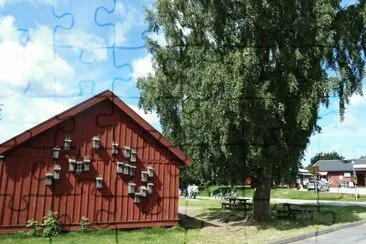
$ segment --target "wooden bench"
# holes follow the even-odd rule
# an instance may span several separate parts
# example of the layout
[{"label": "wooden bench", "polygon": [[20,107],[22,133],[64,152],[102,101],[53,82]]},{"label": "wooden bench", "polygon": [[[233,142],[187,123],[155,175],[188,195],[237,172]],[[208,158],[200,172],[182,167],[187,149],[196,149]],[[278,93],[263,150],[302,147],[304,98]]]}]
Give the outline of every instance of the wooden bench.
[{"label": "wooden bench", "polygon": [[220,207],[225,209],[229,208],[227,209],[236,208],[237,207],[236,204],[227,202],[221,202],[222,206]]},{"label": "wooden bench", "polygon": [[313,210],[308,207],[295,207],[297,208],[278,209],[275,210],[278,218],[294,218],[304,220],[309,219],[313,219]]},{"label": "wooden bench", "polygon": [[276,209],[276,214],[277,218],[288,218],[290,215],[290,211],[286,210],[278,209]]},{"label": "wooden bench", "polygon": [[253,203],[238,203],[237,205],[236,203],[235,209],[240,210],[244,210],[245,214],[248,210],[249,211],[253,209]]}]

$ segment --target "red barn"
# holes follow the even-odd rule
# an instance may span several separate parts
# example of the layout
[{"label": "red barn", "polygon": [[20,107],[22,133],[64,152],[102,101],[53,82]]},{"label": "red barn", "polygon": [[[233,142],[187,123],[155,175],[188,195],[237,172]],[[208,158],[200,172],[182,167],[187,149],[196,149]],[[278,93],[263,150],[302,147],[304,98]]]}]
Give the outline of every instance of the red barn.
[{"label": "red barn", "polygon": [[86,216],[94,227],[129,228],[177,225],[178,219],[179,181],[179,166],[190,165],[191,161],[188,157],[110,91],[105,91],[30,129],[0,145],[0,232],[13,232],[25,227],[27,220],[33,219],[42,221],[48,210],[57,211],[64,230],[78,229],[82,216]]}]

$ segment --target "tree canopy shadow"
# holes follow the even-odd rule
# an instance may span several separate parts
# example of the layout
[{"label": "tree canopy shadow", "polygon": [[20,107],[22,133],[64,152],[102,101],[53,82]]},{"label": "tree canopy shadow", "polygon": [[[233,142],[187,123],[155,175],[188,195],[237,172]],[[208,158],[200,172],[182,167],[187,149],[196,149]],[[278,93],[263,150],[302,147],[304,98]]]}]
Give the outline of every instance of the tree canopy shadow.
[{"label": "tree canopy shadow", "polygon": [[210,223],[201,219],[200,219],[183,214],[179,214],[179,225],[185,229],[199,229],[210,226],[217,227],[218,227],[217,225]]},{"label": "tree canopy shadow", "polygon": [[366,207],[355,207],[333,206],[315,206],[310,207],[313,211],[313,219],[304,220],[284,218],[278,218],[272,208],[270,221],[264,224],[252,221],[250,217],[251,212],[246,212],[239,210],[234,210],[218,208],[208,208],[203,212],[196,216],[204,221],[213,222],[217,221],[224,223],[230,223],[231,226],[256,226],[260,230],[271,228],[278,230],[288,230],[302,228],[309,226],[316,225],[330,226],[334,224],[339,224],[352,222],[361,220],[360,213],[366,213]]}]

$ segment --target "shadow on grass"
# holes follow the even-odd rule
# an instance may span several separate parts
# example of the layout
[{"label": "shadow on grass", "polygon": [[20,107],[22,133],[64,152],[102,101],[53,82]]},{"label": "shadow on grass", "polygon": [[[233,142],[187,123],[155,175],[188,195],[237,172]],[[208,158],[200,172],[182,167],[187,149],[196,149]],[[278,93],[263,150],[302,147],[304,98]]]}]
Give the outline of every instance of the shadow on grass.
[{"label": "shadow on grass", "polygon": [[217,225],[210,223],[201,219],[198,219],[187,215],[181,214],[179,214],[179,224],[182,228],[187,229],[200,229],[209,226],[217,227]]},{"label": "shadow on grass", "polygon": [[209,221],[220,221],[218,222],[226,223],[236,221],[240,221],[244,220],[247,216],[249,214],[245,214],[244,211],[232,210],[228,209],[216,208],[207,208],[206,211],[198,215],[199,218]]},{"label": "shadow on grass", "polygon": [[330,226],[334,224],[338,224],[352,222],[361,220],[359,214],[364,213],[366,214],[366,208],[364,207],[316,206],[308,207],[313,210],[313,219],[309,220],[303,220],[283,218],[281,219],[277,218],[274,209],[275,206],[271,206],[271,213],[270,220],[267,224],[262,224],[248,220],[251,214],[250,212],[246,214],[242,211],[232,210],[217,208],[209,208],[204,212],[196,216],[199,218],[209,222],[213,221],[217,221],[225,223],[230,223],[231,226],[255,225],[260,229],[264,229],[273,228],[277,230],[288,230],[306,227],[308,226],[319,225]]}]

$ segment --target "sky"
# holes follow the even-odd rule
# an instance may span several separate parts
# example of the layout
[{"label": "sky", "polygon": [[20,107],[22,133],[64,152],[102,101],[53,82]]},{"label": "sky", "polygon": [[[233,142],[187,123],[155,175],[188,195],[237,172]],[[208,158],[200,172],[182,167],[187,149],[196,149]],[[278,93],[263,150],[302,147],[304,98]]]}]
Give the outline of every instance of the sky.
[{"label": "sky", "polygon": [[[151,7],[153,0],[127,1],[99,0],[80,1],[24,0],[0,0],[0,143],[15,136],[20,133],[102,91],[107,89],[111,90],[158,130],[161,130],[158,116],[154,113],[145,114],[138,106],[139,91],[136,87],[136,79],[153,72],[151,57],[145,48],[144,35],[148,35],[162,43],[165,37],[146,33],[147,26],[144,15],[144,7]],[[366,98],[355,94],[351,99],[345,115],[345,119],[342,123],[339,118],[337,99],[332,97],[329,109],[321,107],[319,125],[323,126],[321,134],[313,135],[307,149],[303,164],[307,165],[311,157],[319,152],[336,151],[347,158],[355,158],[366,154],[366,128],[363,123],[366,119]],[[353,1],[344,1],[347,5]]]}]

